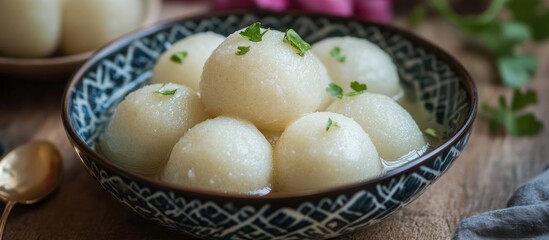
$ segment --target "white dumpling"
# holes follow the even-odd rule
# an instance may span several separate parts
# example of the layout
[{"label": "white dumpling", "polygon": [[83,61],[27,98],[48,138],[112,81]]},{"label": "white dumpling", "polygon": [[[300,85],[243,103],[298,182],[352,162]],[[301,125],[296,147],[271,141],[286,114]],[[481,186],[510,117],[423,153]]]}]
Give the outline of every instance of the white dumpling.
[{"label": "white dumpling", "polygon": [[[364,39],[345,36],[347,37],[335,37],[325,39],[314,44],[312,48],[313,53],[323,62],[327,69],[333,82],[341,86],[345,92],[351,91],[350,87],[350,83],[354,81],[368,84],[368,92],[380,93],[392,97],[400,95],[401,91],[397,69],[390,56],[376,45]],[[336,46],[340,49],[340,55],[346,57],[343,62],[338,61],[331,53]]]},{"label": "white dumpling", "polygon": [[[204,32],[191,35],[177,42],[165,52],[161,55],[154,68],[152,80],[153,83],[168,82],[177,83],[191,87],[194,91],[199,92],[199,84],[203,68],[206,61],[213,51],[225,38],[224,36],[211,32]],[[182,63],[175,62],[170,59],[172,55],[179,52],[186,52],[187,54]]]},{"label": "white dumpling", "polygon": [[345,97],[341,100],[334,101],[327,109],[327,111],[339,113],[352,118],[361,125],[364,130],[370,137],[377,149],[380,156],[384,159],[389,161],[396,160],[411,153],[420,151],[425,148],[426,143],[422,133],[417,124],[408,112],[403,108],[393,99],[384,95],[366,92],[358,96],[352,97]]},{"label": "white dumpling", "polygon": [[[275,175],[275,189],[280,192],[287,191],[298,191],[319,189],[367,180],[380,175],[382,171],[382,165],[375,147],[368,136],[359,125],[351,119],[340,114],[325,112],[317,112],[305,116],[295,121],[283,132],[274,149]],[[333,122],[332,126],[327,130],[327,123],[330,118]]]},{"label": "white dumpling", "polygon": [[[205,64],[200,85],[201,98],[207,111],[214,115],[233,115],[249,120],[262,130],[281,131],[291,122],[301,116],[314,111],[319,107],[322,93],[321,78],[315,57],[309,50],[304,56],[299,56],[291,45],[283,41],[284,33],[274,30],[268,30],[260,42],[252,42],[240,35],[238,31],[230,35],[212,54]],[[243,55],[236,55],[238,46],[250,46],[249,52]]]},{"label": "white dumpling", "polygon": [[56,50],[59,41],[61,21],[61,0],[4,0],[0,2],[0,56],[17,57],[44,57],[50,55]]},{"label": "white dumpling", "polygon": [[[153,175],[158,173],[168,157],[172,147],[187,130],[208,117],[204,110],[197,94],[187,87],[174,84],[153,84],[141,88],[129,94],[118,106],[100,140],[100,149],[102,153],[116,164],[132,172],[148,175]],[[160,91],[166,93],[177,88],[174,95],[162,95],[156,91]]]},{"label": "white dumpling", "polygon": [[62,26],[61,48],[63,53],[68,54],[75,54],[93,50],[100,47],[113,40],[137,28],[142,20],[142,9],[143,1],[129,0],[64,0]]},{"label": "white dumpling", "polygon": [[190,129],[173,148],[169,159],[160,176],[160,180],[188,187],[211,190],[226,193],[251,194],[264,194],[269,190],[272,167],[272,152],[271,145],[254,125],[247,121],[234,118],[221,116],[201,123]]}]

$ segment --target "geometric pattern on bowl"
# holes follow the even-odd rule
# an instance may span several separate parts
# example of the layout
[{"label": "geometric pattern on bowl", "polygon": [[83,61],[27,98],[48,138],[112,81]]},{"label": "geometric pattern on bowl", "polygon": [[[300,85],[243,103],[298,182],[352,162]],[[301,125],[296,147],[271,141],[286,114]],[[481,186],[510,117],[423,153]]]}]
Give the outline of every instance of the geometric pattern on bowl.
[{"label": "geometric pattern on bowl", "polygon": [[[65,106],[65,126],[79,156],[92,175],[104,188],[125,205],[140,215],[173,230],[201,238],[232,239],[316,239],[334,237],[375,223],[419,196],[426,188],[445,172],[459,155],[469,138],[476,104],[476,92],[468,89],[463,78],[469,76],[463,69],[444,53],[408,34],[390,27],[360,21],[311,15],[289,15],[266,13],[234,13],[213,15],[208,17],[186,19],[156,26],[151,29],[134,34],[129,38],[103,50],[79,71],[68,88]],[[242,198],[190,192],[175,188],[171,188],[123,171],[91,151],[118,103],[130,92],[147,83],[156,60],[171,44],[189,35],[199,32],[212,31],[226,35],[260,20],[263,26],[283,31],[288,28],[294,28],[310,44],[330,36],[353,36],[367,39],[378,45],[390,55],[397,66],[402,84],[411,92],[413,97],[420,100],[436,122],[444,126],[444,132],[440,133],[445,140],[451,140],[417,160],[408,163],[392,173],[374,180],[316,194],[284,198]]]}]

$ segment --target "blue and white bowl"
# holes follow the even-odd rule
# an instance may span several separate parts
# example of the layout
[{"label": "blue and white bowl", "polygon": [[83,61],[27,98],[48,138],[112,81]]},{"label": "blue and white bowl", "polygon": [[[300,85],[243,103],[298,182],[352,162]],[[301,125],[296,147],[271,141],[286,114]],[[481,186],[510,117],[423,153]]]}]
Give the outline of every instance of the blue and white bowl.
[{"label": "blue and white bowl", "polygon": [[[477,107],[477,95],[475,85],[466,70],[452,57],[437,47],[408,32],[393,27],[351,19],[294,13],[287,14],[267,12],[225,12],[196,17],[184,18],[156,25],[124,37],[103,48],[78,70],[67,87],[64,98],[63,120],[68,136],[81,160],[98,183],[122,203],[138,214],[170,229],[196,237],[212,239],[318,239],[334,237],[377,223],[416,198],[448,169],[459,155],[469,138]],[[95,150],[94,146],[118,103],[130,92],[148,83],[156,60],[171,44],[193,33],[212,31],[226,35],[260,20],[263,26],[283,31],[288,28],[294,28],[310,44],[331,36],[351,36],[368,39],[390,54],[398,68],[402,84],[420,101],[436,122],[445,128],[441,133],[443,143],[420,157],[369,181],[316,191],[274,194],[260,197],[225,194],[191,189],[162,182],[129,172],[115,165]]]}]

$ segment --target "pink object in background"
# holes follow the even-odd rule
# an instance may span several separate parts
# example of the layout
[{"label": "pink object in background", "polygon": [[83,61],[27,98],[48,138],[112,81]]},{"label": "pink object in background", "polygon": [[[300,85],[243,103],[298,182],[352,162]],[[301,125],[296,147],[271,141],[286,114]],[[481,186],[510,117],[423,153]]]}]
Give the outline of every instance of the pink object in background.
[{"label": "pink object in background", "polygon": [[214,0],[214,9],[258,8],[276,11],[281,11],[291,9],[298,9],[306,11],[315,12],[340,16],[354,16],[365,19],[386,23],[392,21],[393,17],[393,11],[392,0]]},{"label": "pink object in background", "polygon": [[214,4],[214,8],[217,9],[232,9],[247,8],[251,8],[255,7],[255,3],[254,0],[215,0]]},{"label": "pink object in background", "polygon": [[314,12],[329,14],[339,16],[353,16],[353,0],[298,0],[298,5],[301,9],[309,11]]},{"label": "pink object in background", "polygon": [[384,22],[384,23],[392,21],[393,17],[393,8],[391,0],[355,0],[354,11],[355,15],[362,18],[372,20],[378,22]]},{"label": "pink object in background", "polygon": [[284,10],[288,8],[289,2],[291,0],[255,0],[255,2],[258,8],[271,10],[280,11]]}]

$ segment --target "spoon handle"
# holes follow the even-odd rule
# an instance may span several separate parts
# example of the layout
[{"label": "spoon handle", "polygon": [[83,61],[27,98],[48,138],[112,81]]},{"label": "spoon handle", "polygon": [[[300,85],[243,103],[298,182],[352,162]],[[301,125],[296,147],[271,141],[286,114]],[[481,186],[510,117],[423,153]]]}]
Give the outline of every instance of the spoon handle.
[{"label": "spoon handle", "polygon": [[16,203],[15,201],[8,201],[2,213],[2,215],[0,221],[0,240],[3,238],[4,229],[7,221],[8,216],[11,211],[13,207]]}]

